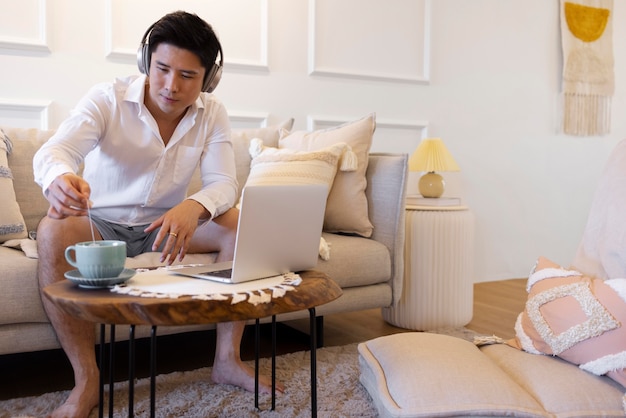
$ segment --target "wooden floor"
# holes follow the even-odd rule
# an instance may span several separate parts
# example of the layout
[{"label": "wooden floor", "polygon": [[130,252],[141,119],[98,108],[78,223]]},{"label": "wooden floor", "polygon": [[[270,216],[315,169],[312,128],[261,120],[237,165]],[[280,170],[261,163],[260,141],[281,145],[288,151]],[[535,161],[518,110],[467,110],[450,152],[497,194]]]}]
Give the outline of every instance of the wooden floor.
[{"label": "wooden floor", "polygon": [[527,298],[526,286],[527,279],[514,279],[502,281],[479,283],[474,285],[474,313],[472,321],[466,327],[482,334],[495,335],[505,339],[513,338],[515,335],[514,326],[518,316],[524,309]]},{"label": "wooden floor", "polygon": [[[519,314],[523,309],[527,298],[525,287],[527,279],[513,279],[509,280],[478,283],[474,285],[474,307],[472,320],[466,327],[481,334],[494,335],[504,339],[513,338],[515,334],[514,326]],[[379,309],[374,309],[329,316],[325,318],[325,346],[343,345],[351,343],[364,341],[381,336],[408,331],[407,329],[396,327],[384,321]],[[303,331],[307,329],[308,324],[303,322],[294,326]]]},{"label": "wooden floor", "polygon": [[[40,352],[0,356],[0,400],[41,394],[46,392],[71,389],[73,382],[72,370],[64,354],[60,349]],[[482,334],[493,335],[506,339],[514,337],[514,324],[526,301],[525,278],[501,281],[480,283],[474,285],[474,315],[467,328]],[[210,366],[214,354],[215,332],[197,332],[181,335],[159,337],[158,347],[158,373],[189,370]],[[324,320],[324,346],[334,346],[356,343],[382,336],[409,330],[393,326],[384,321],[379,309],[326,316]],[[303,331],[308,329],[308,320],[290,321],[289,327],[281,325],[278,334],[278,355],[308,349],[308,337]],[[242,359],[253,359],[253,331],[247,328],[242,343]],[[124,343],[120,343],[117,353],[119,370],[115,371],[118,379],[124,379],[127,354]],[[148,375],[147,358],[137,355],[137,375],[139,379]],[[137,353],[148,352],[147,340],[138,340]],[[267,347],[269,339],[269,328],[263,330],[263,346]],[[270,355],[266,351],[261,355]]]}]

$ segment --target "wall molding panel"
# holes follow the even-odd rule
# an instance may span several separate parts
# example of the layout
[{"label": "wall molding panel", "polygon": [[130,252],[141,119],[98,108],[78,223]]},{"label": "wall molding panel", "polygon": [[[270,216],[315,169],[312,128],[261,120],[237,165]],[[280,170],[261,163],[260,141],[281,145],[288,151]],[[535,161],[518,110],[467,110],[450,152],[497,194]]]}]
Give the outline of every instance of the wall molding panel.
[{"label": "wall molding panel", "polygon": [[[48,29],[47,26],[46,0],[22,0],[17,8],[15,2],[2,2],[0,5],[0,14],[5,22],[10,19],[12,15],[19,14],[19,19],[14,19],[17,21],[24,20],[24,17],[31,17],[26,19],[26,24],[20,33],[11,33],[11,26],[4,24],[0,32],[0,50],[19,51],[26,55],[35,54],[46,54],[50,52],[47,34]],[[8,26],[8,33],[3,32]]]},{"label": "wall molding panel", "polygon": [[[309,115],[307,118],[307,130],[315,130],[331,128],[351,121],[355,121],[365,116],[363,115],[351,118],[330,116],[321,116]],[[386,119],[376,119],[376,129],[381,128],[410,129],[419,131],[426,130],[428,126],[428,121],[406,121]]]},{"label": "wall molding panel", "polygon": [[[430,35],[431,0],[414,0],[410,1],[390,0],[343,0],[339,2],[328,0],[309,0],[309,31],[308,35],[309,75],[331,76],[385,81],[429,84]],[[353,10],[358,10],[359,20],[350,20],[351,31],[344,30]],[[378,26],[397,30],[371,31]],[[392,22],[381,22],[382,18]]]},{"label": "wall molding panel", "polygon": [[422,139],[428,137],[428,122],[424,120],[408,121],[385,119],[379,119],[377,123],[376,131],[372,147],[372,152],[392,152],[412,154]]},{"label": "wall molding panel", "polygon": [[[231,69],[268,72],[268,32],[269,28],[268,17],[268,0],[214,0],[210,2],[202,0],[178,0],[175,8],[195,13],[204,18],[211,24],[217,33],[225,53],[224,68]],[[172,11],[172,2],[165,0],[136,0],[132,2],[121,0],[106,0],[105,9],[105,54],[108,59],[127,63],[135,63],[137,59],[137,48],[146,29],[163,15]]]},{"label": "wall molding panel", "polygon": [[[376,119],[376,128],[372,145],[371,152],[412,153],[422,139],[427,137],[428,133],[428,122],[423,120],[411,121],[388,119]],[[364,115],[350,118],[329,116],[309,115],[307,118],[307,130],[310,131],[333,128],[345,123],[358,120]]]},{"label": "wall molding panel", "polygon": [[269,114],[261,112],[252,112],[238,111],[229,111],[229,120],[231,123],[231,128],[259,128],[266,127],[268,124]]},{"label": "wall molding panel", "polygon": [[0,121],[4,124],[9,124],[12,126],[28,128],[29,127],[37,127],[43,130],[49,129],[49,109],[52,101],[20,101],[4,99],[0,99]]}]

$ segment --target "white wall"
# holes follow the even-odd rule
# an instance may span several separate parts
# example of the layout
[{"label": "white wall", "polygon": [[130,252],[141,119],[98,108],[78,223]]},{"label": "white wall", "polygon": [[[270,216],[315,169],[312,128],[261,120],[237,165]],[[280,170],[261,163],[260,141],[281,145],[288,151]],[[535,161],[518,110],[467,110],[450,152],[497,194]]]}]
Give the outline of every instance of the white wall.
[{"label": "white wall", "polygon": [[[176,8],[196,12],[213,24],[220,35],[226,56],[225,75],[216,92],[229,108],[234,127],[272,124],[294,116],[296,129],[319,129],[376,112],[378,124],[372,151],[412,152],[423,136],[441,136],[463,170],[458,173],[444,173],[448,184],[445,196],[461,196],[476,216],[475,281],[487,281],[526,276],[539,254],[568,266],[583,229],[594,188],[609,152],[626,131],[625,113],[625,28],[614,25],[616,91],[613,101],[613,118],[610,136],[578,138],[559,133],[559,96],[562,65],[558,0],[524,0],[244,0],[21,0],[0,2],[3,24],[0,29],[0,124],[55,128],[92,84],[137,71],[134,53],[145,28],[161,15]],[[626,6],[616,0],[614,14],[616,23],[626,21]],[[412,173],[408,193],[417,193],[417,173]]]}]

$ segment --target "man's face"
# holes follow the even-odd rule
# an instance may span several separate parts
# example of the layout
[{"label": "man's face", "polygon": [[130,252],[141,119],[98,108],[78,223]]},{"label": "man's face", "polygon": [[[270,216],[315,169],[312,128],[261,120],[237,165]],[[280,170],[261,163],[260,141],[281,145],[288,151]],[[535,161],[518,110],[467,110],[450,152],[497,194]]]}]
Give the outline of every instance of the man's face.
[{"label": "man's face", "polygon": [[190,51],[168,44],[160,43],[152,54],[149,75],[149,85],[146,104],[152,112],[159,110],[170,117],[177,117],[184,113],[188,107],[196,100],[201,91],[206,70],[201,64],[199,57]]}]

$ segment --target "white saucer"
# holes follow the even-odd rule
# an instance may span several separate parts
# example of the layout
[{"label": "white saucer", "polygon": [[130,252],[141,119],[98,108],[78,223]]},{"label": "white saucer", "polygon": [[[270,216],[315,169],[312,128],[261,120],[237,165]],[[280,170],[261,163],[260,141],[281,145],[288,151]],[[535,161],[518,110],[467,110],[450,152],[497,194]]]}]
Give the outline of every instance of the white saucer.
[{"label": "white saucer", "polygon": [[81,276],[79,270],[72,270],[65,273],[65,277],[72,282],[78,285],[79,287],[89,289],[100,289],[110,287],[114,285],[122,283],[128,280],[136,274],[136,271],[132,269],[124,269],[117,277],[107,278],[86,278]]}]

